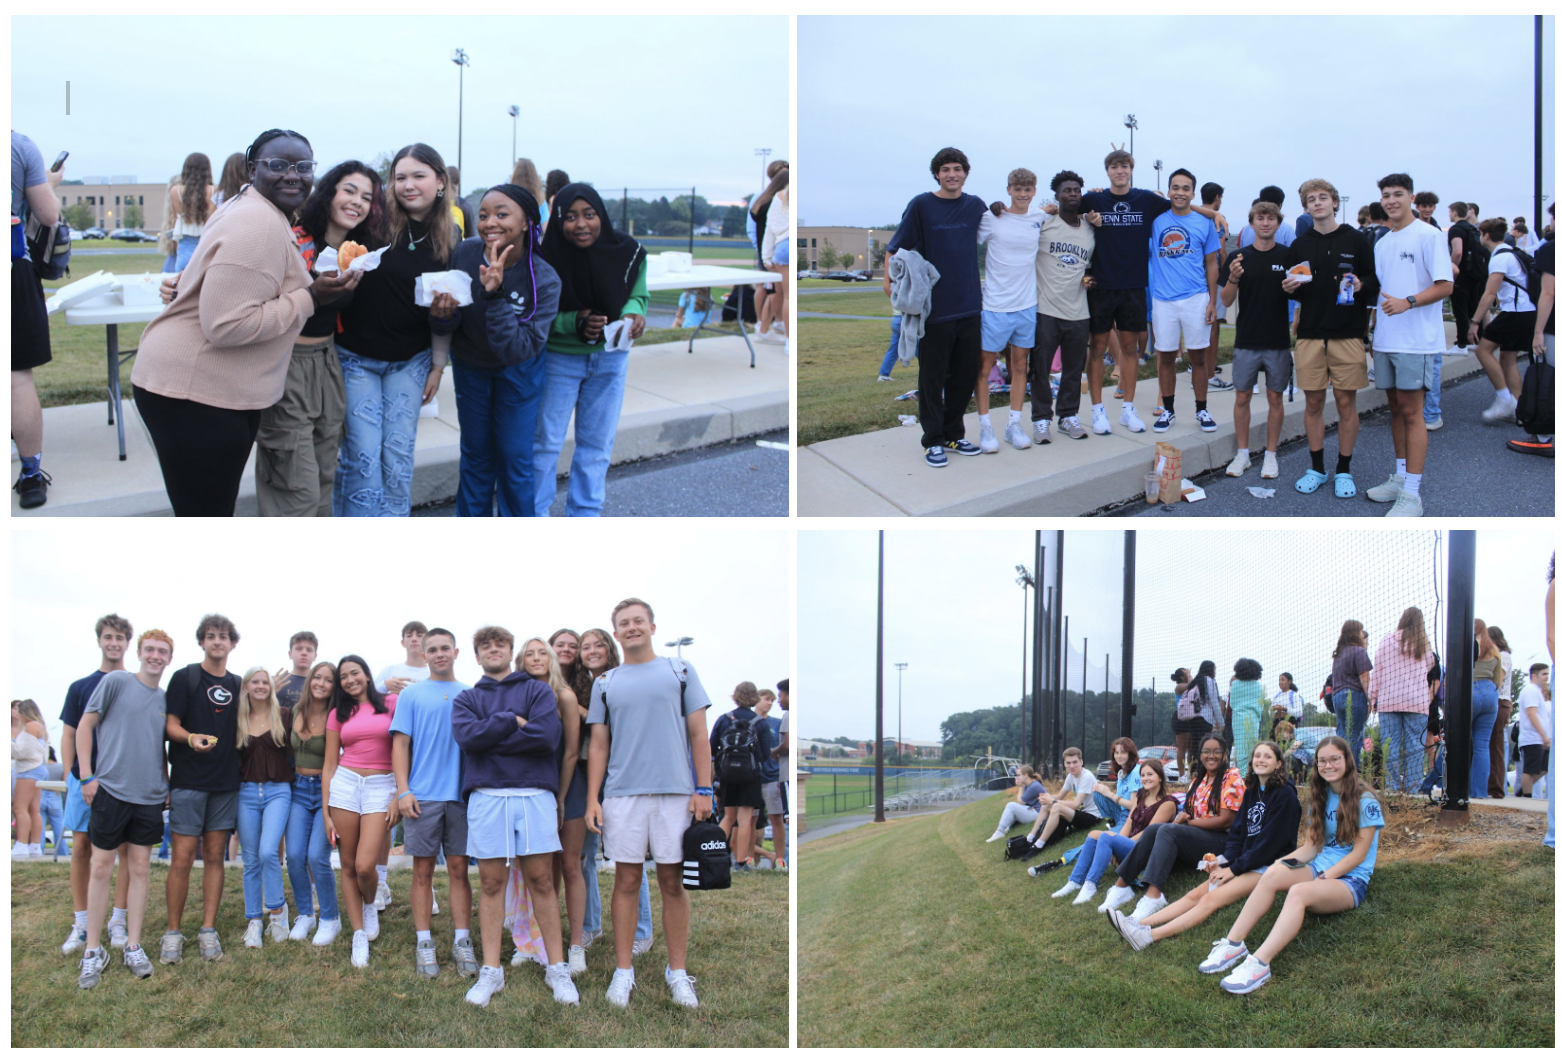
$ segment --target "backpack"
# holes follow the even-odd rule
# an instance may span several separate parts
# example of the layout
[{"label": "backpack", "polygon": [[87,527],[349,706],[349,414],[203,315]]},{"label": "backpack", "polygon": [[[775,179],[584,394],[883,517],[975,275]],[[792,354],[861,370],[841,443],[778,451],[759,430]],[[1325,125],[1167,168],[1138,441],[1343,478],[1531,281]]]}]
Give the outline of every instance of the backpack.
[{"label": "backpack", "polygon": [[761,771],[759,738],[754,725],[758,718],[744,719],[729,716],[729,725],[723,732],[717,743],[715,754],[718,775],[724,784],[748,784],[759,780]]},{"label": "backpack", "polygon": [[1524,291],[1532,304],[1538,307],[1542,286],[1542,274],[1536,265],[1535,259],[1529,254],[1515,247],[1498,247],[1497,253],[1506,252],[1515,256],[1525,273],[1526,281],[1522,287],[1504,273],[1504,282]]},{"label": "backpack", "polygon": [[1526,368],[1516,411],[1516,421],[1521,428],[1533,435],[1548,435],[1554,433],[1554,368],[1544,355],[1532,355],[1530,365]]},{"label": "backpack", "polygon": [[1467,290],[1477,292],[1484,289],[1489,273],[1489,253],[1481,243],[1478,230],[1467,221],[1459,221],[1449,231],[1449,235],[1458,234],[1463,242],[1462,255],[1459,264],[1460,273],[1458,283]]},{"label": "backpack", "polygon": [[53,227],[45,227],[28,208],[25,212],[25,244],[35,272],[41,280],[59,279],[68,273],[71,242],[69,224],[62,216]]},{"label": "backpack", "polygon": [[1004,860],[1024,860],[1029,856],[1033,856],[1036,851],[1028,835],[1019,835],[1008,839],[1005,846]]},{"label": "backpack", "polygon": [[683,842],[682,882],[686,890],[711,890],[728,889],[731,885],[731,855],[726,833],[711,819],[695,821],[684,833]]},{"label": "backpack", "polygon": [[[666,659],[678,679],[680,686],[680,715],[687,687],[687,664],[683,664],[681,668],[673,659]],[[605,714],[609,706],[607,696],[608,689],[612,676],[616,671],[616,667],[603,674],[600,680],[602,687],[602,700]]]}]

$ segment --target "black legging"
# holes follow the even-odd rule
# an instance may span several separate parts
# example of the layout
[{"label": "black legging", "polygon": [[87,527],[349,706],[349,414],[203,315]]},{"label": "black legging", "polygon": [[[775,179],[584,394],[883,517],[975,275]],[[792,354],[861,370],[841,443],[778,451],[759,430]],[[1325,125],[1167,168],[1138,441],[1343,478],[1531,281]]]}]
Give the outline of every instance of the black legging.
[{"label": "black legging", "polygon": [[164,479],[165,487],[176,516],[232,516],[248,456],[257,435],[263,410],[227,410],[187,400],[164,397],[137,386],[133,388],[137,409],[152,438]]},{"label": "black legging", "polygon": [[1464,347],[1468,342],[1468,335],[1473,305],[1470,291],[1456,285],[1449,298],[1451,310],[1455,319],[1456,333],[1455,346]]}]

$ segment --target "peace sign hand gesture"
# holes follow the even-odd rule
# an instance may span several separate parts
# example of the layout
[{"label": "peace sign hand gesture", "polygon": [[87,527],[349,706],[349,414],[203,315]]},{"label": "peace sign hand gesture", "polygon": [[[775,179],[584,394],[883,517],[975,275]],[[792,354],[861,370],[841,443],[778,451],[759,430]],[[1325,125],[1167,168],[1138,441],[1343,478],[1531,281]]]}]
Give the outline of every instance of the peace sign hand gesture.
[{"label": "peace sign hand gesture", "polygon": [[[512,251],[516,251],[514,245],[507,246],[501,251],[491,244],[484,247],[484,263],[480,268],[480,279],[485,291],[492,293],[502,286],[504,269],[510,263]],[[518,258],[518,252],[514,255]]]}]

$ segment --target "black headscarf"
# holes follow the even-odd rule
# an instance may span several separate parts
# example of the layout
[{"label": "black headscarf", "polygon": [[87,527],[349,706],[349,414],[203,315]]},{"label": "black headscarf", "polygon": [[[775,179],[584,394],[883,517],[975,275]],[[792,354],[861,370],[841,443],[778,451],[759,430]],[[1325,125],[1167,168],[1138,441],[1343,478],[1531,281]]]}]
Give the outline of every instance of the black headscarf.
[{"label": "black headscarf", "polygon": [[[487,188],[487,193],[498,192],[510,198],[521,207],[528,220],[528,233],[523,261],[530,283],[532,294],[529,314],[522,320],[530,320],[535,314],[537,306],[537,287],[533,255],[541,246],[541,223],[540,210],[534,195],[523,187],[513,184],[501,184]],[[523,263],[517,260],[516,265]]]},{"label": "black headscarf", "polygon": [[[602,199],[594,189],[584,183],[570,183],[557,193],[541,246],[542,257],[557,271],[562,284],[559,306],[560,313],[589,309],[606,316],[610,322],[620,319],[644,262],[645,252],[636,239],[614,230]],[[601,223],[600,236],[591,247],[582,249],[566,238],[562,230],[563,217],[577,199],[583,199],[596,211]]]}]

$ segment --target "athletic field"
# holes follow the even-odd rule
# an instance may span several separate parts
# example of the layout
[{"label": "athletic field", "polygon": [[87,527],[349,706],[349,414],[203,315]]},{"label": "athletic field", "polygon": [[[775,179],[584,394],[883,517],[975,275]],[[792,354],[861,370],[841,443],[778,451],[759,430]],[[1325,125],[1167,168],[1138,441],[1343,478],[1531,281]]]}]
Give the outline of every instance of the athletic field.
[{"label": "athletic field", "polygon": [[[872,812],[874,795],[874,779],[873,775],[814,773],[807,780],[807,813],[809,818],[821,818],[845,814]],[[886,798],[914,788],[920,783],[924,786],[948,786],[958,783],[947,778],[918,778],[914,776],[886,774],[884,788]]]}]

